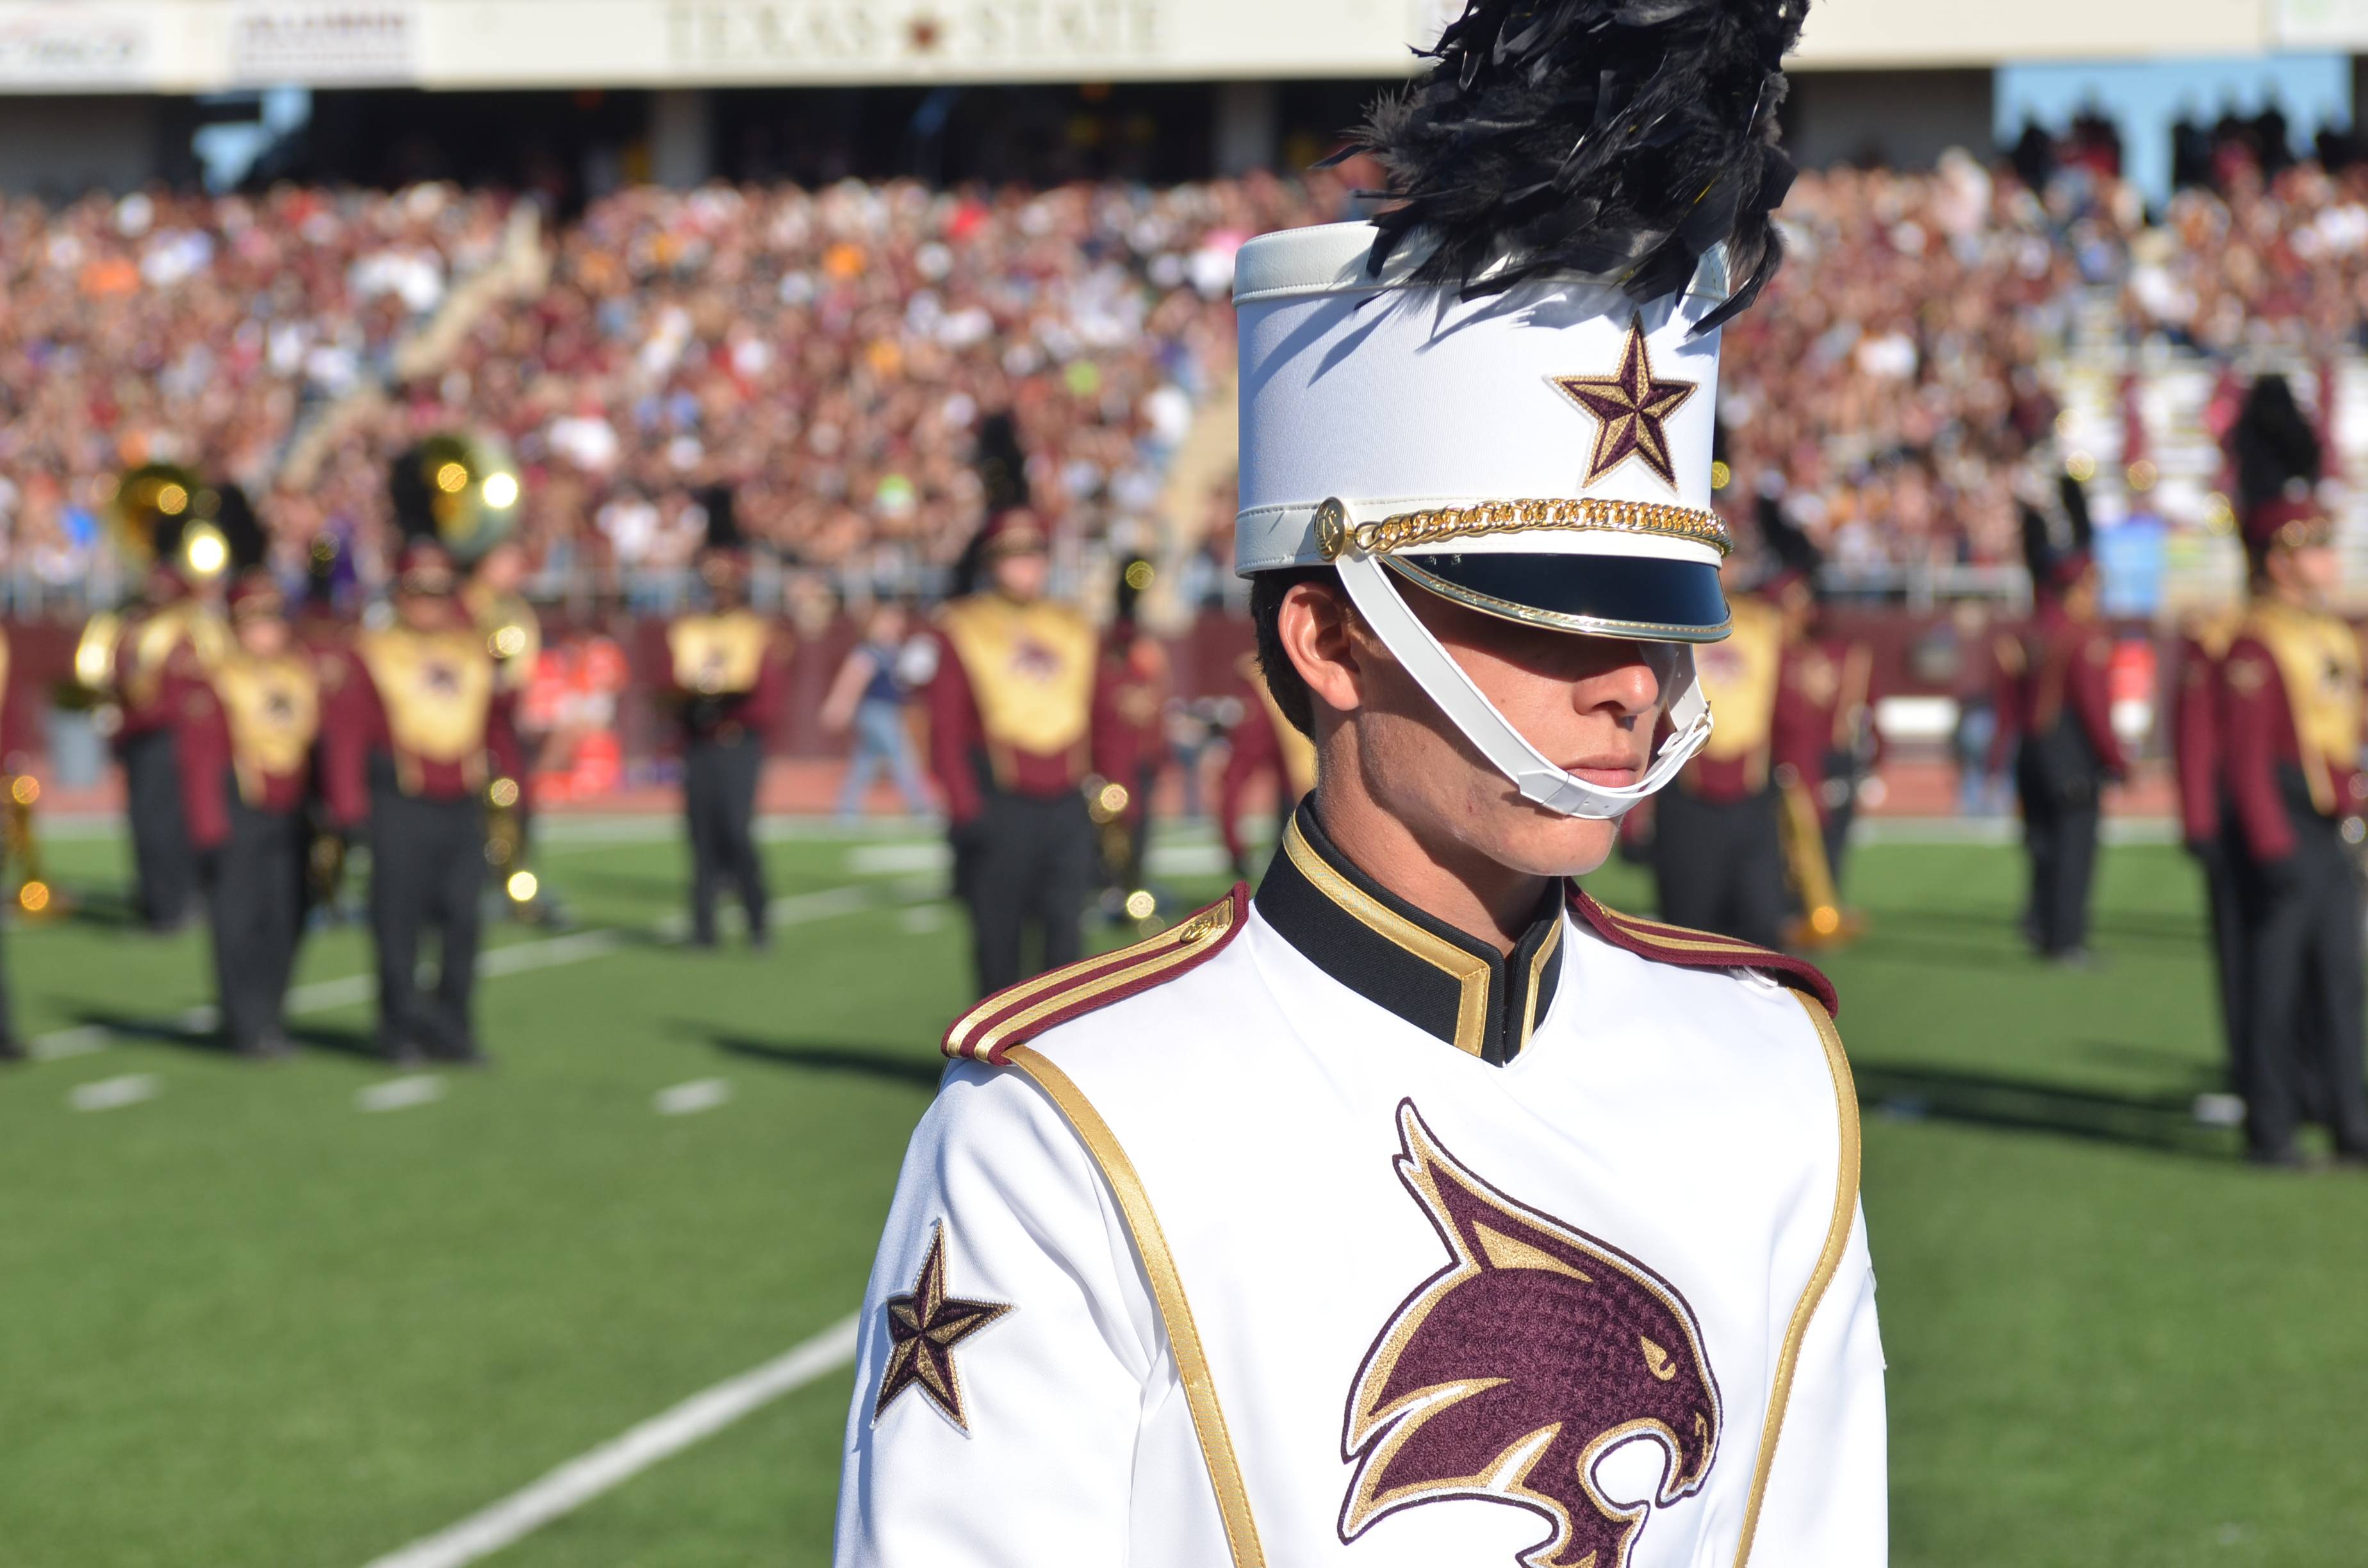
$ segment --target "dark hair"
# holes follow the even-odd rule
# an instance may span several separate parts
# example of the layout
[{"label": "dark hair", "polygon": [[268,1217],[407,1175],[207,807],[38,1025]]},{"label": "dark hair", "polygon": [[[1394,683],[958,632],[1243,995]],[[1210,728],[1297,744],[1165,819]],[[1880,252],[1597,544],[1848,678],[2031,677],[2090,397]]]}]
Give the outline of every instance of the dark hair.
[{"label": "dark hair", "polygon": [[1258,662],[1279,710],[1304,735],[1313,739],[1313,696],[1281,643],[1278,619],[1284,597],[1291,588],[1304,582],[1338,590],[1341,586],[1337,570],[1330,566],[1306,566],[1258,573],[1250,579],[1249,611],[1255,632]]}]

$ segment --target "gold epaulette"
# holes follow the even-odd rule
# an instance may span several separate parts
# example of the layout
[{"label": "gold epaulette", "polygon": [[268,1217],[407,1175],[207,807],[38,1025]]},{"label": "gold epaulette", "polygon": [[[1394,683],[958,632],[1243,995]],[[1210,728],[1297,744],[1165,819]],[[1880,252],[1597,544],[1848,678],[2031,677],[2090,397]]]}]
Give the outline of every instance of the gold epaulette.
[{"label": "gold epaulette", "polygon": [[1226,897],[1156,936],[1126,948],[1057,969],[989,996],[958,1019],[946,1033],[941,1046],[946,1056],[1006,1064],[1006,1052],[1058,1025],[1178,977],[1218,954],[1241,929],[1248,911],[1248,885],[1238,882]]},{"label": "gold epaulette", "polygon": [[1608,943],[1644,958],[1681,967],[1707,969],[1747,969],[1763,972],[1819,1002],[1828,1016],[1839,1014],[1839,994],[1824,973],[1802,959],[1729,937],[1611,911],[1574,886],[1571,902],[1575,913]]}]

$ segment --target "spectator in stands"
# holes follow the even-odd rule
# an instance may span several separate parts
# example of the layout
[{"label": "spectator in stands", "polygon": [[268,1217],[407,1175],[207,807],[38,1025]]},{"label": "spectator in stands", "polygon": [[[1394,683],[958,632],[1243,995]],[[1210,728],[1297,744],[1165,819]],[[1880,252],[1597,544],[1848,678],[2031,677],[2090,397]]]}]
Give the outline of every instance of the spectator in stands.
[{"label": "spectator in stands", "polygon": [[837,818],[847,824],[861,816],[867,793],[882,771],[893,780],[909,814],[925,817],[933,814],[933,801],[914,749],[905,717],[912,691],[934,674],[934,642],[911,637],[909,612],[902,602],[883,599],[866,618],[862,638],[842,663],[826,697],[821,715],[825,729],[834,734],[852,733],[853,744],[837,801]]}]

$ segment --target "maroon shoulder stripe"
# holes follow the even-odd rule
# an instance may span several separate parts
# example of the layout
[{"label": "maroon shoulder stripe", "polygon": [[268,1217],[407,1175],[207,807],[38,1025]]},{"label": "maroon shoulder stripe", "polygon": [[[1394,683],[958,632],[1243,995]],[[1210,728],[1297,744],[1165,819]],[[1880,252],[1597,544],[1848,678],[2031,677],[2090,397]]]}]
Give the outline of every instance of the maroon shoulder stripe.
[{"label": "maroon shoulder stripe", "polygon": [[1001,1066],[1010,1050],[1059,1025],[1172,980],[1214,957],[1235,938],[1246,923],[1249,906],[1247,883],[1236,883],[1226,898],[1184,919],[1167,932],[1118,951],[1072,965],[997,994],[967,1014],[949,1030],[940,1049],[950,1058],[984,1060]]},{"label": "maroon shoulder stripe", "polygon": [[1601,937],[1613,946],[1655,961],[1698,969],[1749,969],[1760,971],[1817,1000],[1829,1016],[1839,1016],[1839,995],[1831,982],[1816,967],[1802,959],[1710,933],[1702,933],[1609,910],[1574,885],[1570,901],[1575,913]]}]

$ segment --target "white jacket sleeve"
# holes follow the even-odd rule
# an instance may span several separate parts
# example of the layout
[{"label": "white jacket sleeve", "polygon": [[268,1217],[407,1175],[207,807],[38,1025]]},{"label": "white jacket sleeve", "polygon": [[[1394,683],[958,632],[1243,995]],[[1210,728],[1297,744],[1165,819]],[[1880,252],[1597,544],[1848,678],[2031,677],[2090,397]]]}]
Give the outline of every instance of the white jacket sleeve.
[{"label": "white jacket sleeve", "polygon": [[854,1398],[847,1432],[835,1553],[836,1568],[1039,1568],[1046,1562],[1122,1563],[1129,1554],[1130,1492],[1147,1382],[1167,1359],[1163,1332],[1123,1222],[1097,1168],[1060,1112],[1020,1073],[964,1062],[953,1067],[911,1142],[865,1300]]},{"label": "white jacket sleeve", "polygon": [[1749,1560],[1759,1565],[1817,1564],[1817,1568],[1880,1568],[1887,1562],[1887,1449],[1884,1358],[1876,1314],[1875,1288],[1861,1209],[1854,1219],[1841,1260],[1804,1333]]}]

